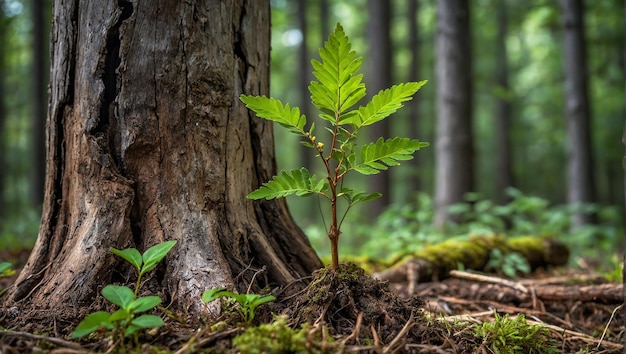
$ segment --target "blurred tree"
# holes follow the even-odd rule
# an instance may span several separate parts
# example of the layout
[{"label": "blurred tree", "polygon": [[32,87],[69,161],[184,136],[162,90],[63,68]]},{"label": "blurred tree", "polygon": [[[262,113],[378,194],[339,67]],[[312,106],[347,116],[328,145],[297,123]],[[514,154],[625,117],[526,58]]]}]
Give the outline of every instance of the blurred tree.
[{"label": "blurred tree", "polygon": [[45,197],[39,237],[29,259],[12,288],[2,298],[5,305],[19,302],[20,316],[38,316],[45,307],[47,317],[78,317],[81,305],[91,305],[103,283],[128,280],[130,269],[115,267],[120,260],[109,252],[109,247],[145,249],[166,239],[179,241],[151,281],[179,308],[195,313],[209,309],[200,299],[204,289],[224,286],[242,291],[289,283],[322,266],[303,233],[296,227],[282,201],[251,202],[244,196],[275,173],[273,129],[268,122],[255,118],[238,99],[240,94],[269,94],[270,1],[173,2],[169,1],[97,2],[86,0],[56,0],[54,6],[52,38],[51,103],[48,116]]},{"label": "blurred tree", "polygon": [[[591,149],[590,117],[588,70],[586,56],[587,55],[584,22],[584,9],[582,0],[561,0],[563,16],[564,34],[564,56],[566,101],[565,114],[567,133],[568,160],[567,164],[568,200],[569,204],[592,203],[596,202],[594,178],[594,167]],[[580,226],[594,221],[593,216],[581,212],[574,214],[572,220],[574,226]]]},{"label": "blurred tree", "polygon": [[496,143],[496,162],[495,166],[496,198],[496,202],[500,204],[505,204],[510,200],[506,193],[506,188],[514,186],[512,170],[510,130],[511,124],[511,90],[509,86],[508,70],[508,59],[506,41],[508,33],[508,24],[507,1],[501,0],[496,3],[497,8],[496,63],[496,88],[495,92],[496,98],[494,119],[496,124],[494,124]]},{"label": "blurred tree", "polygon": [[[408,46],[410,53],[410,60],[408,74],[408,81],[414,82],[420,80],[420,76],[419,68],[421,64],[419,39],[420,37],[419,28],[417,20],[419,13],[419,0],[408,0],[407,12],[408,36]],[[406,104],[409,111],[409,136],[412,138],[421,138],[417,136],[419,131],[418,125],[419,113],[418,105],[421,95],[416,95],[413,99]],[[420,154],[415,154],[414,159],[406,162],[414,172],[410,175],[410,180],[406,188],[405,195],[412,195],[421,189],[421,185],[417,167],[419,162]]]},{"label": "blurred tree", "polygon": [[329,34],[330,27],[329,26],[329,9],[328,0],[320,0],[320,25],[322,38],[322,42],[319,47],[323,47],[323,42],[328,38]]},{"label": "blurred tree", "polygon": [[[311,69],[310,58],[307,45],[308,45],[308,32],[307,9],[307,0],[298,0],[297,16],[298,20],[298,25],[301,35],[301,41],[299,46],[298,59],[298,90],[300,103],[298,106],[300,109],[302,114],[307,117],[311,117],[309,93],[308,87],[310,82],[310,75]],[[309,149],[299,145],[300,159],[300,164],[310,170],[312,170],[314,156]]]},{"label": "blurred tree", "polygon": [[[371,97],[381,90],[388,88],[392,85],[392,45],[390,33],[391,2],[386,0],[368,0],[368,10],[369,20],[367,23],[368,55],[366,60],[367,68],[367,75],[365,76],[368,92],[368,97]],[[372,217],[376,217],[391,203],[391,171],[370,176],[370,190],[382,193],[382,197],[375,200],[368,205],[368,211]],[[370,141],[375,141],[380,137],[388,138],[391,137],[391,131],[390,120],[384,120],[378,123],[374,135],[370,137]]]},{"label": "blurred tree", "polygon": [[[5,197],[5,175],[8,171],[6,164],[7,146],[6,121],[7,111],[5,101],[6,67],[6,56],[3,54],[0,55],[0,221],[5,215],[7,208]],[[6,39],[9,20],[5,14],[4,9],[6,0],[0,0],[0,48],[7,48]]]},{"label": "blurred tree", "polygon": [[474,156],[472,118],[471,60],[472,56],[471,46],[469,2],[452,0],[437,0],[436,66],[437,110],[435,201],[435,224],[439,227],[443,227],[445,222],[452,218],[447,209],[452,204],[462,202],[465,193],[472,191],[474,184]]},{"label": "blurred tree", "polygon": [[32,112],[33,116],[32,121],[32,134],[31,147],[32,151],[31,182],[30,190],[31,198],[31,203],[35,206],[39,207],[43,201],[43,196],[45,173],[45,142],[44,138],[47,102],[47,92],[49,61],[48,51],[49,33],[48,16],[45,15],[50,13],[51,5],[50,1],[46,0],[32,2],[32,39],[33,51],[32,70],[33,74],[32,89]]}]

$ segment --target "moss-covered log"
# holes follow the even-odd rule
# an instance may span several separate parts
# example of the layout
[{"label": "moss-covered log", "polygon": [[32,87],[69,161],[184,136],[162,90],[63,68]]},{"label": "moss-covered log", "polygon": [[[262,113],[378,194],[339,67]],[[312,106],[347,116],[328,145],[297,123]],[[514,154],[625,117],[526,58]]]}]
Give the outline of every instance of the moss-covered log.
[{"label": "moss-covered log", "polygon": [[481,237],[473,236],[463,240],[453,239],[426,247],[410,255],[404,257],[393,266],[375,275],[379,279],[397,283],[409,281],[413,283],[437,280],[447,277],[450,270],[458,269],[461,265],[464,269],[484,270],[490,260],[493,250],[498,249],[503,256],[515,252],[524,257],[532,269],[549,266],[559,266],[567,263],[569,256],[569,251],[563,243],[554,239],[535,237],[528,237],[508,238],[500,236],[487,236]]}]

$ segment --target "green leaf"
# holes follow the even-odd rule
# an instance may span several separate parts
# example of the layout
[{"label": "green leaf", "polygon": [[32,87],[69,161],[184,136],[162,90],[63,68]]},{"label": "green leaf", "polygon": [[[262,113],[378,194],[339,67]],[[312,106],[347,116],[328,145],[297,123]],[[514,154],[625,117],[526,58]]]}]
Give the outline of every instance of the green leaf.
[{"label": "green leaf", "polygon": [[135,266],[138,272],[140,271],[142,264],[142,259],[141,255],[138,250],[134,248],[130,248],[122,250],[119,250],[114,248],[110,248],[111,252],[119,256]]},{"label": "green leaf", "polygon": [[322,61],[312,60],[313,72],[318,81],[312,82],[309,86],[312,103],[323,112],[321,118],[335,123],[335,113],[340,115],[358,102],[366,93],[365,85],[361,82],[362,74],[357,74],[361,66],[362,58],[356,57],[356,53],[351,50],[351,45],[341,26],[337,24],[336,29],[325,43],[324,47],[319,50],[320,57]]},{"label": "green leaf", "polygon": [[305,135],[304,127],[306,124],[306,117],[300,114],[300,109],[296,107],[290,108],[289,104],[283,105],[279,100],[262,96],[251,96],[241,95],[240,100],[245,103],[248,108],[255,112],[258,117],[273,121],[287,128],[294,133],[301,135]]},{"label": "green leaf", "polygon": [[76,328],[71,334],[72,339],[80,338],[108,325],[110,325],[110,314],[106,312],[102,311],[98,311],[90,314],[81,321]]},{"label": "green leaf", "polygon": [[165,256],[174,246],[176,242],[174,239],[169,241],[163,242],[155,245],[146,250],[143,255],[144,266],[142,268],[140,274],[144,274],[149,271],[155,268],[158,262],[160,262]]},{"label": "green leaf", "polygon": [[395,137],[387,140],[380,138],[374,143],[371,143],[362,147],[360,153],[360,160],[357,164],[350,167],[362,174],[367,175],[376,174],[383,170],[386,170],[390,166],[395,166],[401,164],[397,161],[408,160],[413,159],[413,153],[423,147],[428,146],[428,143],[422,142],[416,139],[402,138]]},{"label": "green leaf", "polygon": [[135,298],[134,294],[132,290],[125,286],[107,285],[102,290],[102,294],[106,299],[122,308],[127,308]]},{"label": "green leaf", "polygon": [[260,305],[268,302],[273,301],[277,298],[276,297],[272,295],[261,296],[257,294],[246,294],[246,303],[245,305],[249,307],[253,310]]},{"label": "green leaf", "polygon": [[284,197],[294,194],[298,196],[308,196],[315,193],[322,194],[329,184],[324,180],[317,182],[315,175],[311,176],[306,168],[292,170],[289,172],[283,171],[278,175],[273,177],[273,179],[265,183],[259,188],[248,195],[248,199],[272,199]]},{"label": "green leaf", "polygon": [[134,313],[138,313],[146,311],[151,309],[155,307],[161,303],[161,298],[157,296],[146,296],[144,297],[140,297],[135,300],[131,303],[129,307]]},{"label": "green leaf", "polygon": [[403,106],[401,103],[412,99],[412,97],[427,81],[411,82],[395,85],[388,89],[382,90],[372,98],[372,100],[364,107],[358,109],[360,122],[353,118],[345,122],[359,127],[373,124],[389,116],[394,113]]},{"label": "green leaf", "polygon": [[235,294],[233,292],[227,291],[225,287],[221,288],[219,288],[211,289],[207,290],[203,293],[201,298],[203,302],[210,302],[215,300],[223,296],[230,296]]},{"label": "green leaf", "polygon": [[110,315],[109,321],[113,322],[118,321],[127,320],[131,318],[133,318],[127,308],[121,308]]},{"label": "green leaf", "polygon": [[164,325],[164,322],[161,317],[160,317],[156,315],[146,314],[138,317],[132,320],[131,325],[134,326],[141,328],[160,327]]},{"label": "green leaf", "polygon": [[350,206],[351,205],[355,205],[359,203],[368,201],[376,199],[381,197],[383,195],[380,193],[374,193],[358,192],[348,188],[343,188],[338,196],[346,198]]}]

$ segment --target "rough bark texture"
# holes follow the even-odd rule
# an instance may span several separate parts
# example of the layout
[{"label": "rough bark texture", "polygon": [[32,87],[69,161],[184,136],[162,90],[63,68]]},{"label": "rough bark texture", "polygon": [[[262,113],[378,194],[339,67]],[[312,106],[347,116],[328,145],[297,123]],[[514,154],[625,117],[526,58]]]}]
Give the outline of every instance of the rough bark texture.
[{"label": "rough bark texture", "polygon": [[[366,80],[368,96],[370,98],[381,90],[390,87],[392,83],[392,45],[390,35],[390,22],[392,2],[385,0],[368,0],[368,8],[369,20],[367,24],[368,44],[367,73]],[[391,171],[384,172],[369,177],[370,190],[382,193],[382,197],[370,202],[367,209],[371,217],[378,217],[391,202]],[[370,137],[370,141],[375,141],[380,137],[391,138],[391,129],[389,119],[377,123]]]},{"label": "rough bark texture", "polygon": [[453,217],[446,211],[450,205],[463,201],[464,194],[472,190],[474,183],[474,153],[472,127],[471,68],[471,47],[469,2],[452,0],[437,0],[436,68],[437,104],[436,151],[435,222],[438,228]]},{"label": "rough bark texture", "polygon": [[162,293],[165,301],[195,313],[210,310],[199,298],[207,288],[226,286],[244,292],[254,277],[258,286],[285,284],[322,266],[306,238],[293,222],[283,202],[252,203],[244,196],[275,173],[272,125],[254,117],[238,100],[239,94],[269,94],[269,1],[172,1],[168,0],[104,1],[55,1],[52,37],[51,101],[47,126],[47,165],[44,208],[38,241],[21,275],[5,297],[5,304],[42,305],[52,312],[88,305],[106,282],[132,282],[135,276],[122,260],[109,252],[109,248],[135,247],[141,251],[164,240],[178,240],[177,245],[147,281]]},{"label": "rough bark texture", "polygon": [[[594,167],[591,149],[590,120],[590,108],[588,94],[588,74],[586,56],[585,32],[583,18],[584,10],[582,0],[561,0],[564,20],[564,52],[566,108],[565,110],[568,146],[568,165],[567,169],[568,191],[568,203],[574,204],[579,203],[594,203],[596,198],[594,188]],[[580,213],[572,215],[573,226],[580,226],[593,221],[593,218],[586,214]]]}]

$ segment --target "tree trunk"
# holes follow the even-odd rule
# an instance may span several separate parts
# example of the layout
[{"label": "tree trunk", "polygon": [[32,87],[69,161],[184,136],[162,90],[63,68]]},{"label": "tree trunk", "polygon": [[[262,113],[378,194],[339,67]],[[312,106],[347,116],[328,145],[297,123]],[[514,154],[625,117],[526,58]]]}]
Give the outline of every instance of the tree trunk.
[{"label": "tree trunk", "polygon": [[38,305],[54,313],[67,314],[91,303],[104,284],[114,282],[131,283],[136,275],[108,249],[134,247],[141,251],[161,241],[178,240],[177,245],[147,281],[162,293],[163,301],[196,314],[212,309],[200,300],[203,290],[224,286],[244,292],[253,280],[260,287],[286,284],[322,266],[306,238],[293,222],[283,201],[254,203],[245,196],[275,173],[272,127],[268,122],[255,118],[238,99],[240,94],[268,95],[270,12],[269,1],[114,1],[55,1],[52,35],[51,103],[47,123],[47,161],[44,207],[39,238],[21,275],[5,297],[5,305],[21,302],[20,309]]},{"label": "tree trunk", "polygon": [[469,2],[452,0],[437,0],[436,66],[437,108],[436,156],[435,223],[438,227],[443,227],[444,223],[453,218],[446,210],[451,205],[463,201],[464,194],[471,191],[474,184],[473,175],[474,155],[472,125],[471,72],[471,47]]},{"label": "tree trunk", "polygon": [[[369,52],[367,63],[367,79],[368,96],[370,98],[381,90],[391,87],[392,77],[392,66],[390,28],[391,2],[386,0],[368,0],[368,8],[369,20],[367,25]],[[368,207],[369,216],[374,218],[381,214],[391,201],[391,170],[384,173],[380,173],[372,176],[369,180],[371,190],[382,193],[382,197],[372,201]],[[391,137],[391,129],[389,120],[384,120],[376,124],[376,129],[372,130],[373,136],[370,137],[370,141],[375,141],[380,137],[388,138]]]},{"label": "tree trunk", "polygon": [[[7,170],[6,166],[7,146],[5,129],[6,131],[6,116],[7,112],[5,100],[6,63],[6,55],[0,55],[0,223],[6,215],[5,185],[4,185],[6,178],[5,178]],[[0,48],[6,48],[7,38],[8,19],[5,16],[4,11],[0,10]],[[5,0],[0,0],[0,8],[4,7]]]},{"label": "tree trunk", "polygon": [[[569,151],[567,168],[568,184],[568,203],[572,204],[589,203],[595,202],[594,179],[593,173],[594,167],[591,150],[590,119],[590,111],[588,93],[588,86],[585,33],[583,20],[584,12],[582,0],[561,0],[564,19],[564,56],[566,96],[566,106],[565,110],[568,146]],[[593,221],[593,216],[581,213],[575,213],[572,219],[573,226],[578,227]]]},{"label": "tree trunk", "polygon": [[[411,61],[409,66],[408,81],[413,82],[419,81],[420,70],[419,69],[421,61],[420,58],[419,29],[417,19],[419,12],[419,0],[409,0],[407,7],[407,18],[409,33],[408,45],[410,53]],[[410,181],[407,186],[408,190],[404,202],[408,201],[415,193],[421,189],[421,182],[419,176],[419,154],[415,154],[414,158],[406,163],[411,168]],[[411,138],[417,138],[419,131],[419,95],[416,95],[412,100],[406,103],[409,113],[409,130]]]},{"label": "tree trunk", "polygon": [[496,169],[495,173],[496,191],[496,201],[500,204],[505,204],[509,202],[509,198],[506,193],[506,189],[513,186],[513,179],[511,155],[510,127],[511,125],[511,93],[508,81],[508,60],[506,42],[508,30],[507,2],[501,1],[497,3],[497,26],[498,28],[496,40],[496,82],[498,93],[496,98],[495,117],[496,159]]}]

